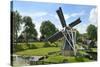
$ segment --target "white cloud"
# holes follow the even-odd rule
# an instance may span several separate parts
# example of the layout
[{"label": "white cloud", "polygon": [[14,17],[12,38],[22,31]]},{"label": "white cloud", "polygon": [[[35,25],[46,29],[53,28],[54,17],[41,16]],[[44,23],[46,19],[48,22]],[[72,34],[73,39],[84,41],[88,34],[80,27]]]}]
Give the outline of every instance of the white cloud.
[{"label": "white cloud", "polygon": [[83,11],[79,12],[81,13],[76,13],[68,14],[64,14],[64,16],[66,20],[72,17],[75,17],[84,15],[86,13]]},{"label": "white cloud", "polygon": [[66,14],[64,14],[65,19],[69,19],[70,17],[70,15]]},{"label": "white cloud", "polygon": [[18,33],[18,35],[19,37],[24,29],[24,25],[26,24],[21,24],[21,29]]},{"label": "white cloud", "polygon": [[55,19],[59,20],[59,18],[57,14],[53,15],[50,16],[54,16]]},{"label": "white cloud", "polygon": [[82,11],[79,13],[74,13],[69,16],[72,17],[81,16],[85,14],[85,13],[86,12]]},{"label": "white cloud", "polygon": [[[84,24],[84,22],[81,24],[76,26],[75,28],[81,33],[86,33],[86,30],[89,25],[92,24],[96,26],[97,26],[97,8],[92,8],[94,9],[91,9],[89,17],[86,24],[85,22]],[[88,23],[88,21],[89,21],[89,22]]]},{"label": "white cloud", "polygon": [[75,26],[75,27],[82,35],[82,33],[86,33],[86,31],[88,24],[85,24],[81,23]]},{"label": "white cloud", "polygon": [[41,36],[40,29],[41,22],[34,20],[36,21],[32,21],[35,22],[35,29],[36,29],[38,34],[38,38]]},{"label": "white cloud", "polygon": [[20,12],[22,16],[26,16],[35,17],[40,17],[44,16],[48,14],[47,12],[31,12],[33,13],[29,12]]},{"label": "white cloud", "polygon": [[89,20],[90,24],[92,24],[96,26],[97,26],[97,8],[93,8],[90,12]]},{"label": "white cloud", "polygon": [[36,12],[38,13],[34,13],[33,16],[35,17],[39,17],[44,16],[48,14],[47,12]]}]

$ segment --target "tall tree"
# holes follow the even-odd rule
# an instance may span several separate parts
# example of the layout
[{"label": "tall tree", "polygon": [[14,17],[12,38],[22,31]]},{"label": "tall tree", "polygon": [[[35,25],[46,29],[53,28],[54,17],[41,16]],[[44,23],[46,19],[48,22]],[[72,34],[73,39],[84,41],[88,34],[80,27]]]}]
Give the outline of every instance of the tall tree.
[{"label": "tall tree", "polygon": [[80,42],[81,40],[81,38],[79,37],[81,37],[79,32],[80,31],[76,30],[76,42]]},{"label": "tall tree", "polygon": [[28,45],[28,40],[31,36],[31,38],[34,37],[36,38],[37,36],[37,32],[35,28],[35,26],[32,21],[31,17],[27,16],[26,15],[23,19],[23,21],[25,24],[24,28],[25,27],[24,33],[25,31],[26,35],[26,42]]},{"label": "tall tree", "polygon": [[18,11],[11,11],[11,15],[12,23],[12,30],[13,38],[13,42],[16,42],[17,44],[18,33],[21,27],[20,27],[22,23],[22,19],[21,16]]},{"label": "tall tree", "polygon": [[58,30],[55,26],[55,25],[50,22],[52,21],[47,20],[49,21],[43,21],[40,27],[40,31],[43,36],[48,37],[52,35],[58,31]]},{"label": "tall tree", "polygon": [[97,27],[91,24],[87,27],[87,33],[89,38],[93,40],[97,40]]}]

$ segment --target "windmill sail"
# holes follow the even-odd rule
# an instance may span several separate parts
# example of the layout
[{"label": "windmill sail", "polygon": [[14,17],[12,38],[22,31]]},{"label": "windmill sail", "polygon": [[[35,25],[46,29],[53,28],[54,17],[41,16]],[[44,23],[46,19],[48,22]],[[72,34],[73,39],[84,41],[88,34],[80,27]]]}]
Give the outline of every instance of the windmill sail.
[{"label": "windmill sail", "polygon": [[63,14],[61,7],[60,6],[59,10],[56,11],[58,15],[62,25],[63,28],[64,26],[65,28],[66,24]]},{"label": "windmill sail", "polygon": [[73,22],[68,25],[71,27],[73,27],[81,22],[80,18],[79,18]]},{"label": "windmill sail", "polygon": [[52,43],[63,37],[63,35],[61,31],[60,31],[56,33],[47,39],[47,41],[51,42]]}]

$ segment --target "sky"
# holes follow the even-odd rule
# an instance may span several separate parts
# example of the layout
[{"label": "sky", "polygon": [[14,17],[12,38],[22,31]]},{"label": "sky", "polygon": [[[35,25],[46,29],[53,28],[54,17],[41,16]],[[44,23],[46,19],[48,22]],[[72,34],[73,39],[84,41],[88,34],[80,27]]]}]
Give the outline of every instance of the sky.
[{"label": "sky", "polygon": [[[88,25],[92,24],[96,26],[97,26],[97,7],[93,5],[79,5],[69,4],[53,3],[47,3],[39,2],[23,1],[13,1],[13,10],[15,11],[17,10],[20,14],[20,16],[21,14],[23,18],[25,16],[30,16],[32,19],[32,21],[35,25],[35,29],[36,29],[38,33],[38,37],[42,36],[41,35],[40,30],[40,26],[42,22],[42,21],[49,20],[56,26],[56,29],[57,27],[60,31],[62,28],[60,21],[56,12],[56,10],[60,9],[58,8],[61,7],[64,15],[65,21],[66,19],[66,23],[67,25],[69,24],[75,20],[80,17],[81,21],[82,22],[74,27],[76,29],[81,33],[86,33],[86,30]],[[23,29],[24,24],[23,26],[22,24],[22,28],[19,34],[20,34]]]}]

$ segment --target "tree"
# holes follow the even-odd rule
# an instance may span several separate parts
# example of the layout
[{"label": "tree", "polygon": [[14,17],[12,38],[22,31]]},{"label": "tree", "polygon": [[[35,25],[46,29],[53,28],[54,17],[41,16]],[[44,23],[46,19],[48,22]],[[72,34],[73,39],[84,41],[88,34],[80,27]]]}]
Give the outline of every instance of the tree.
[{"label": "tree", "polygon": [[40,37],[40,41],[44,41],[45,39],[44,35],[41,35]]},{"label": "tree", "polygon": [[28,45],[28,39],[31,38],[35,37],[36,39],[37,35],[37,32],[35,28],[35,26],[32,21],[31,17],[27,16],[26,15],[23,19],[23,21],[25,24],[24,28],[25,26],[25,30],[23,32],[25,33],[26,37],[26,42]]},{"label": "tree", "polygon": [[54,24],[50,23],[52,22],[48,20],[49,21],[43,21],[40,27],[41,36],[42,34],[44,37],[48,37],[52,35],[58,31]]},{"label": "tree", "polygon": [[20,17],[22,17],[19,13],[18,11],[11,11],[11,16],[12,22],[11,20],[12,24],[12,34],[13,44],[15,41],[17,45],[17,43],[18,33],[21,27],[20,27],[22,23],[22,18]]},{"label": "tree", "polygon": [[90,24],[87,28],[87,32],[89,39],[95,40],[96,42],[97,38],[97,27],[93,26],[95,25]]},{"label": "tree", "polygon": [[76,42],[81,42],[82,39],[80,34],[78,30],[76,30]]}]

